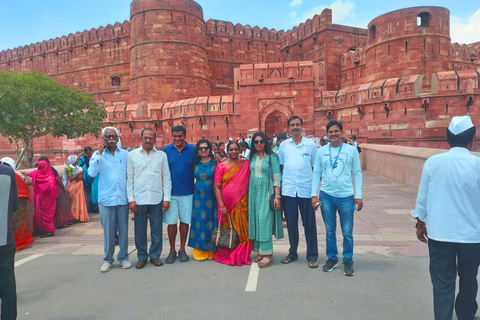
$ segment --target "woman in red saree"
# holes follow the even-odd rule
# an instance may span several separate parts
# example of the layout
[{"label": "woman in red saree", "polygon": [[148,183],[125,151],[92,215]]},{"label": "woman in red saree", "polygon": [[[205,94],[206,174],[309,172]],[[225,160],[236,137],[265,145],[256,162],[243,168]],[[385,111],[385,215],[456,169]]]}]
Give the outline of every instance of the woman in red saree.
[{"label": "woman in red saree", "polygon": [[[19,208],[13,215],[12,227],[14,234],[16,249],[18,251],[25,248],[30,246],[34,241],[31,231],[27,228],[27,202],[31,200],[28,186],[24,181],[19,174],[15,173],[19,203]],[[1,162],[10,166],[14,171],[16,168],[16,164],[14,160],[9,157],[5,157],[0,160]]]},{"label": "woman in red saree", "polygon": [[55,229],[54,222],[54,218],[56,206],[56,198],[59,196],[57,182],[53,171],[48,162],[42,159],[38,164],[38,168],[28,174],[32,179],[34,204],[35,212],[33,219],[34,230],[39,232],[41,237],[54,236]]},{"label": "woman in red saree", "polygon": [[229,265],[241,266],[243,264],[251,264],[250,255],[253,243],[248,236],[248,185],[250,173],[250,169],[248,161],[239,159],[240,145],[234,141],[228,144],[227,148],[228,160],[218,164],[215,172],[214,187],[218,205],[218,221],[225,229],[229,228],[229,223],[226,215],[230,213],[233,226],[239,236],[239,245],[233,250],[221,248],[217,247],[217,251],[215,254],[215,261]]}]

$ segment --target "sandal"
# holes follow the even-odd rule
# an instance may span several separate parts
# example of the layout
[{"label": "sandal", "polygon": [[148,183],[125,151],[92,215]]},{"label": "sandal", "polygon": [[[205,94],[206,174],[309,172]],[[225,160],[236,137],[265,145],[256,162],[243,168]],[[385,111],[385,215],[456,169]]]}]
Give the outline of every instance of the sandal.
[{"label": "sandal", "polygon": [[308,261],[308,266],[311,268],[318,268],[319,264],[317,261]]},{"label": "sandal", "polygon": [[258,267],[261,268],[265,268],[271,266],[273,263],[273,255],[267,255],[269,256],[264,256],[262,260],[259,262],[258,263]]},{"label": "sandal", "polygon": [[264,257],[263,255],[259,254],[258,254],[254,257],[253,261],[256,263],[259,263]]},{"label": "sandal", "polygon": [[298,260],[298,258],[292,258],[291,256],[288,256],[280,261],[282,262],[280,263],[284,264],[288,264],[294,261]]}]

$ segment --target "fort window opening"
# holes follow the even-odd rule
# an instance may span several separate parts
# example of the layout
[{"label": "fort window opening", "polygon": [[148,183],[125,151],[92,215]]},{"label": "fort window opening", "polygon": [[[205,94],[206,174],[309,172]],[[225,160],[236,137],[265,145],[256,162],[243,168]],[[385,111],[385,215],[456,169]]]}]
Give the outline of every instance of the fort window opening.
[{"label": "fort window opening", "polygon": [[114,86],[119,86],[121,85],[121,81],[119,76],[112,76],[111,79],[111,85]]},{"label": "fort window opening", "polygon": [[430,27],[430,22],[431,14],[427,12],[421,12],[417,17],[417,26],[422,27]]},{"label": "fort window opening", "polygon": [[376,25],[372,25],[369,30],[369,36],[371,40],[376,39]]}]

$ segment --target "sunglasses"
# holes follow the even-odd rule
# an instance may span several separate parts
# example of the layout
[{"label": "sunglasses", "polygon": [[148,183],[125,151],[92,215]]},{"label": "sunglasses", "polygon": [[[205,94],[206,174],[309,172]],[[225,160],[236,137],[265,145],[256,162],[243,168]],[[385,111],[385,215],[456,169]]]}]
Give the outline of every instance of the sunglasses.
[{"label": "sunglasses", "polygon": [[110,139],[115,139],[119,137],[116,135],[106,135],[105,138]]},{"label": "sunglasses", "polygon": [[254,140],[254,144],[263,144],[266,142],[263,140]]},{"label": "sunglasses", "polygon": [[209,147],[200,147],[198,148],[200,151],[204,151],[209,150]]}]

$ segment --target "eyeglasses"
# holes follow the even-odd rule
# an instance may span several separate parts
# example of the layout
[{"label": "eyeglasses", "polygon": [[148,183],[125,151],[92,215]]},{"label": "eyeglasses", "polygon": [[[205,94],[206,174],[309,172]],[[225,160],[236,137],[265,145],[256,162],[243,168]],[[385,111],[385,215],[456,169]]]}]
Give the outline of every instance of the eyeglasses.
[{"label": "eyeglasses", "polygon": [[143,137],[144,140],[152,140],[152,141],[156,139],[153,137]]},{"label": "eyeglasses", "polygon": [[209,147],[200,147],[198,148],[200,151],[204,151],[209,150]]},{"label": "eyeglasses", "polygon": [[105,135],[104,137],[108,139],[115,139],[119,137],[116,135]]},{"label": "eyeglasses", "polygon": [[300,127],[303,125],[300,123],[292,123],[288,126],[293,127]]},{"label": "eyeglasses", "polygon": [[254,140],[254,144],[263,144],[266,142],[263,140]]},{"label": "eyeglasses", "polygon": [[173,135],[173,138],[182,138],[185,136],[183,135]]}]

